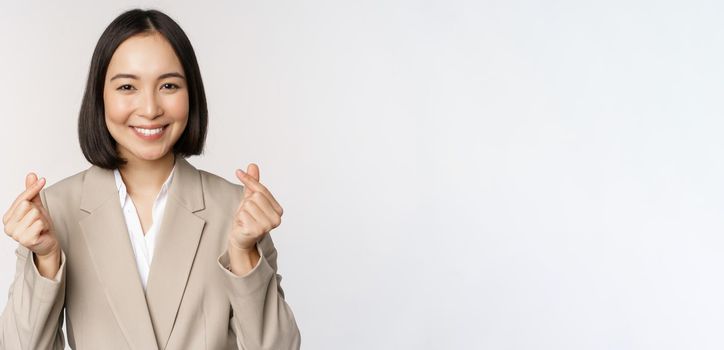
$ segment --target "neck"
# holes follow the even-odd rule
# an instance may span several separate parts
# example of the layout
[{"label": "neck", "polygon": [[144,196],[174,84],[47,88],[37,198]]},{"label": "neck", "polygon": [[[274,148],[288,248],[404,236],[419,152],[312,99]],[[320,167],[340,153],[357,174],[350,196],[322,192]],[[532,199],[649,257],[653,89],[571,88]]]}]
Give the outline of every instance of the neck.
[{"label": "neck", "polygon": [[147,160],[141,159],[131,156],[124,156],[128,163],[119,168],[119,171],[126,187],[128,193],[132,195],[151,196],[156,196],[173,169],[175,162],[175,158],[173,152],[169,152],[161,158],[154,160]]}]

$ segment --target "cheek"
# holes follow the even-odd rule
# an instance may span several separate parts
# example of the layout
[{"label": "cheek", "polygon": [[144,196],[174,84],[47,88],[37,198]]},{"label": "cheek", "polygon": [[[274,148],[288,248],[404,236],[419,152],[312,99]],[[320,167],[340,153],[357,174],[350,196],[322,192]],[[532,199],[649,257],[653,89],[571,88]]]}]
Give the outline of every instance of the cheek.
[{"label": "cheek", "polygon": [[182,93],[178,93],[171,95],[167,96],[164,100],[164,104],[163,108],[167,117],[172,118],[174,121],[179,122],[186,120],[188,116],[189,105],[188,102],[188,96],[186,92]]},{"label": "cheek", "polygon": [[107,119],[114,123],[124,123],[133,110],[132,104],[126,99],[120,98],[104,98],[104,104],[105,114]]}]

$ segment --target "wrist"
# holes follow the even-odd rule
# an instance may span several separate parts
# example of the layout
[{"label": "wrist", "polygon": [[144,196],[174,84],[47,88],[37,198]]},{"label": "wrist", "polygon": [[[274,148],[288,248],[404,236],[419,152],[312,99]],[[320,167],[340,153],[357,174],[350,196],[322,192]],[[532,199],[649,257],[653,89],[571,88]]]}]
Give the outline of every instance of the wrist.
[{"label": "wrist", "polygon": [[53,261],[53,259],[58,259],[58,261],[61,255],[60,248],[56,246],[56,247],[52,249],[48,252],[45,254],[41,254],[35,253],[35,257],[36,256],[38,260],[49,261]]},{"label": "wrist", "polygon": [[228,247],[227,247],[229,258],[229,264],[228,269],[237,276],[241,276],[245,275],[249,272],[256,266],[260,259],[260,255],[258,251],[255,243],[249,248],[238,246],[231,237],[228,241]]},{"label": "wrist", "polygon": [[232,236],[231,233],[228,237],[228,247],[230,251],[234,250],[232,251],[239,253],[245,253],[247,254],[253,252],[251,251],[256,251],[256,242],[255,242],[250,245],[239,244]]},{"label": "wrist", "polygon": [[56,249],[45,255],[39,255],[33,252],[32,254],[35,261],[35,264],[41,276],[49,279],[53,279],[57,273],[60,268],[62,256],[60,250],[61,249]]}]

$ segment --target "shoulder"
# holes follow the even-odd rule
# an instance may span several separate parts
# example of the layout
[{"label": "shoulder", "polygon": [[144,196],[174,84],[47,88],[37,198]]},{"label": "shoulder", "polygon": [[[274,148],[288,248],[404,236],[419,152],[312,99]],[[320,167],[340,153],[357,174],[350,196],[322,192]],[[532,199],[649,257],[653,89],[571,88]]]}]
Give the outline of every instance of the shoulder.
[{"label": "shoulder", "polygon": [[243,185],[231,182],[224,178],[218,175],[202,169],[198,169],[200,174],[203,185],[205,185],[205,189],[212,191],[219,191],[223,192],[228,191],[243,191]]},{"label": "shoulder", "polygon": [[76,198],[79,200],[84,178],[87,172],[90,168],[83,170],[64,178],[52,184],[45,187],[41,192],[41,198],[46,199],[52,202],[56,200],[62,200],[65,204],[69,200]]},{"label": "shoulder", "polygon": [[201,179],[203,189],[205,196],[222,201],[238,201],[243,192],[243,185],[234,183],[216,174],[200,169],[198,169]]}]

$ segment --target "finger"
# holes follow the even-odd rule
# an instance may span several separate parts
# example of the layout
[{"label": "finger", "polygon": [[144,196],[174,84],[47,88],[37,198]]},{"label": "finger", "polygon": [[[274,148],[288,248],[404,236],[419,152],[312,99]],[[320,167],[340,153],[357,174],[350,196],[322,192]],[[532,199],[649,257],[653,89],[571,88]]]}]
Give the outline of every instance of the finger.
[{"label": "finger", "polygon": [[[39,181],[40,181],[35,174],[31,172],[27,177],[26,175],[26,189],[29,188],[33,188],[34,185]],[[43,184],[37,184],[42,187],[40,187],[35,194],[31,199],[32,202],[38,206],[41,207],[43,206],[39,195],[40,191],[44,185],[46,180],[45,178],[40,178],[43,180]]]},{"label": "finger", "polygon": [[25,180],[25,187],[26,189],[32,187],[32,186],[38,179],[36,174],[32,172],[31,172],[27,174]]},{"label": "finger", "polygon": [[9,209],[4,213],[3,218],[3,225],[7,225],[12,222],[14,217],[16,214],[17,209],[21,201],[17,198],[11,205]]},{"label": "finger", "polygon": [[255,244],[258,239],[254,233],[261,230],[260,226],[249,212],[242,208],[238,211],[236,220],[241,223],[242,230],[240,237],[235,237],[238,244],[234,244],[237,248],[248,249],[254,246],[254,244],[251,245],[251,247],[246,247],[246,244],[238,245],[242,243],[238,241],[247,241],[252,240]]},{"label": "finger", "polygon": [[236,169],[235,174],[240,181],[244,184],[243,198],[247,198],[254,191],[261,191],[262,185],[255,179],[245,172],[240,169]]},{"label": "finger", "polygon": [[247,234],[257,229],[260,225],[249,211],[244,208],[240,208],[237,212],[236,218],[237,222],[244,230],[243,234]]},{"label": "finger", "polygon": [[262,209],[253,201],[247,200],[245,203],[244,208],[247,212],[251,214],[254,219],[257,223],[263,234],[264,233],[269,231],[273,228],[270,219],[266,215]]},{"label": "finger", "polygon": [[[38,180],[28,188],[19,195],[15,200],[11,206],[11,208],[6,215],[8,215],[13,211],[20,201],[25,200],[32,201],[34,197],[38,194],[43,187],[46,181],[44,177]],[[32,177],[29,174],[26,178],[26,187],[28,183],[28,177]],[[7,218],[4,216],[4,221]]]},{"label": "finger", "polygon": [[38,220],[42,220],[42,215],[38,209],[34,207],[31,206],[31,209],[25,214],[20,222],[20,227],[29,227],[34,221]]},{"label": "finger", "polygon": [[283,213],[283,209],[281,206],[268,189],[248,174],[244,172],[239,169],[236,169],[236,177],[245,184],[244,197],[242,198],[246,198],[256,191],[260,192],[265,195],[272,205],[277,213],[281,216]]},{"label": "finger", "polygon": [[18,224],[29,208],[31,203],[27,201],[21,201],[12,211],[8,211],[3,218],[4,230],[6,234],[11,236],[13,235]]},{"label": "finger", "polygon": [[280,216],[274,209],[271,204],[265,196],[259,192],[254,192],[248,200],[254,202],[261,210],[272,225],[272,228],[277,227],[280,222]]},{"label": "finger", "polygon": [[41,215],[40,219],[37,220],[41,223],[41,230],[40,232],[42,233],[50,230],[51,228],[50,222],[48,221]]},{"label": "finger", "polygon": [[22,219],[17,226],[14,231],[13,236],[18,242],[22,239],[27,240],[28,236],[28,229],[35,221],[39,219],[40,216],[38,211],[31,209]]},{"label": "finger", "polygon": [[22,200],[18,205],[14,212],[11,215],[8,221],[8,224],[13,224],[17,225],[22,219],[34,206],[28,200]]},{"label": "finger", "polygon": [[[13,202],[8,210],[3,217],[3,222],[6,223],[11,218],[13,213],[16,209],[20,202],[26,200],[31,200],[27,198],[29,194],[32,190],[33,184],[30,188],[27,188],[29,180],[32,176],[30,174],[26,178],[26,188]],[[39,186],[37,180],[34,185]]]},{"label": "finger", "polygon": [[27,236],[34,238],[32,239],[37,239],[37,236],[38,237],[48,230],[48,228],[47,224],[44,220],[40,219],[39,219],[35,221],[31,223],[31,224],[28,228],[28,233],[31,233]]},{"label": "finger", "polygon": [[[11,236],[13,235],[18,224],[20,219],[24,216],[24,212],[21,216],[19,212],[24,209],[22,204],[12,212],[7,213],[7,218],[4,218],[4,230],[7,235]],[[29,202],[25,201],[24,202],[29,205]]]},{"label": "finger", "polygon": [[8,214],[7,222],[4,224],[10,224],[14,222],[16,223],[20,221],[25,214],[32,209],[37,208],[44,216],[46,212],[43,206],[39,206],[35,204],[31,201],[25,200],[21,200],[16,206],[13,212]]},{"label": "finger", "polygon": [[[35,184],[39,181],[36,174],[31,172],[26,176],[25,185],[26,189],[33,189]],[[37,195],[40,191],[39,189],[38,192],[33,195],[30,200],[36,204],[42,206],[42,203],[40,199]],[[45,179],[42,180],[45,181]]]},{"label": "finger", "polygon": [[254,163],[250,163],[247,167],[247,169],[246,173],[250,175],[252,177],[257,181],[261,180],[260,179],[260,173],[258,165]]},{"label": "finger", "polygon": [[[257,165],[253,163],[250,163],[247,167],[247,171],[242,173],[249,175],[251,179],[257,182],[260,180],[259,169]],[[244,191],[244,198],[248,198],[252,193],[253,189],[248,186],[245,186]]]},{"label": "finger", "polygon": [[33,222],[30,226],[28,226],[23,237],[20,237],[18,241],[23,245],[30,249],[37,245],[40,241],[40,237],[43,231],[45,226],[41,220],[38,220]]}]

